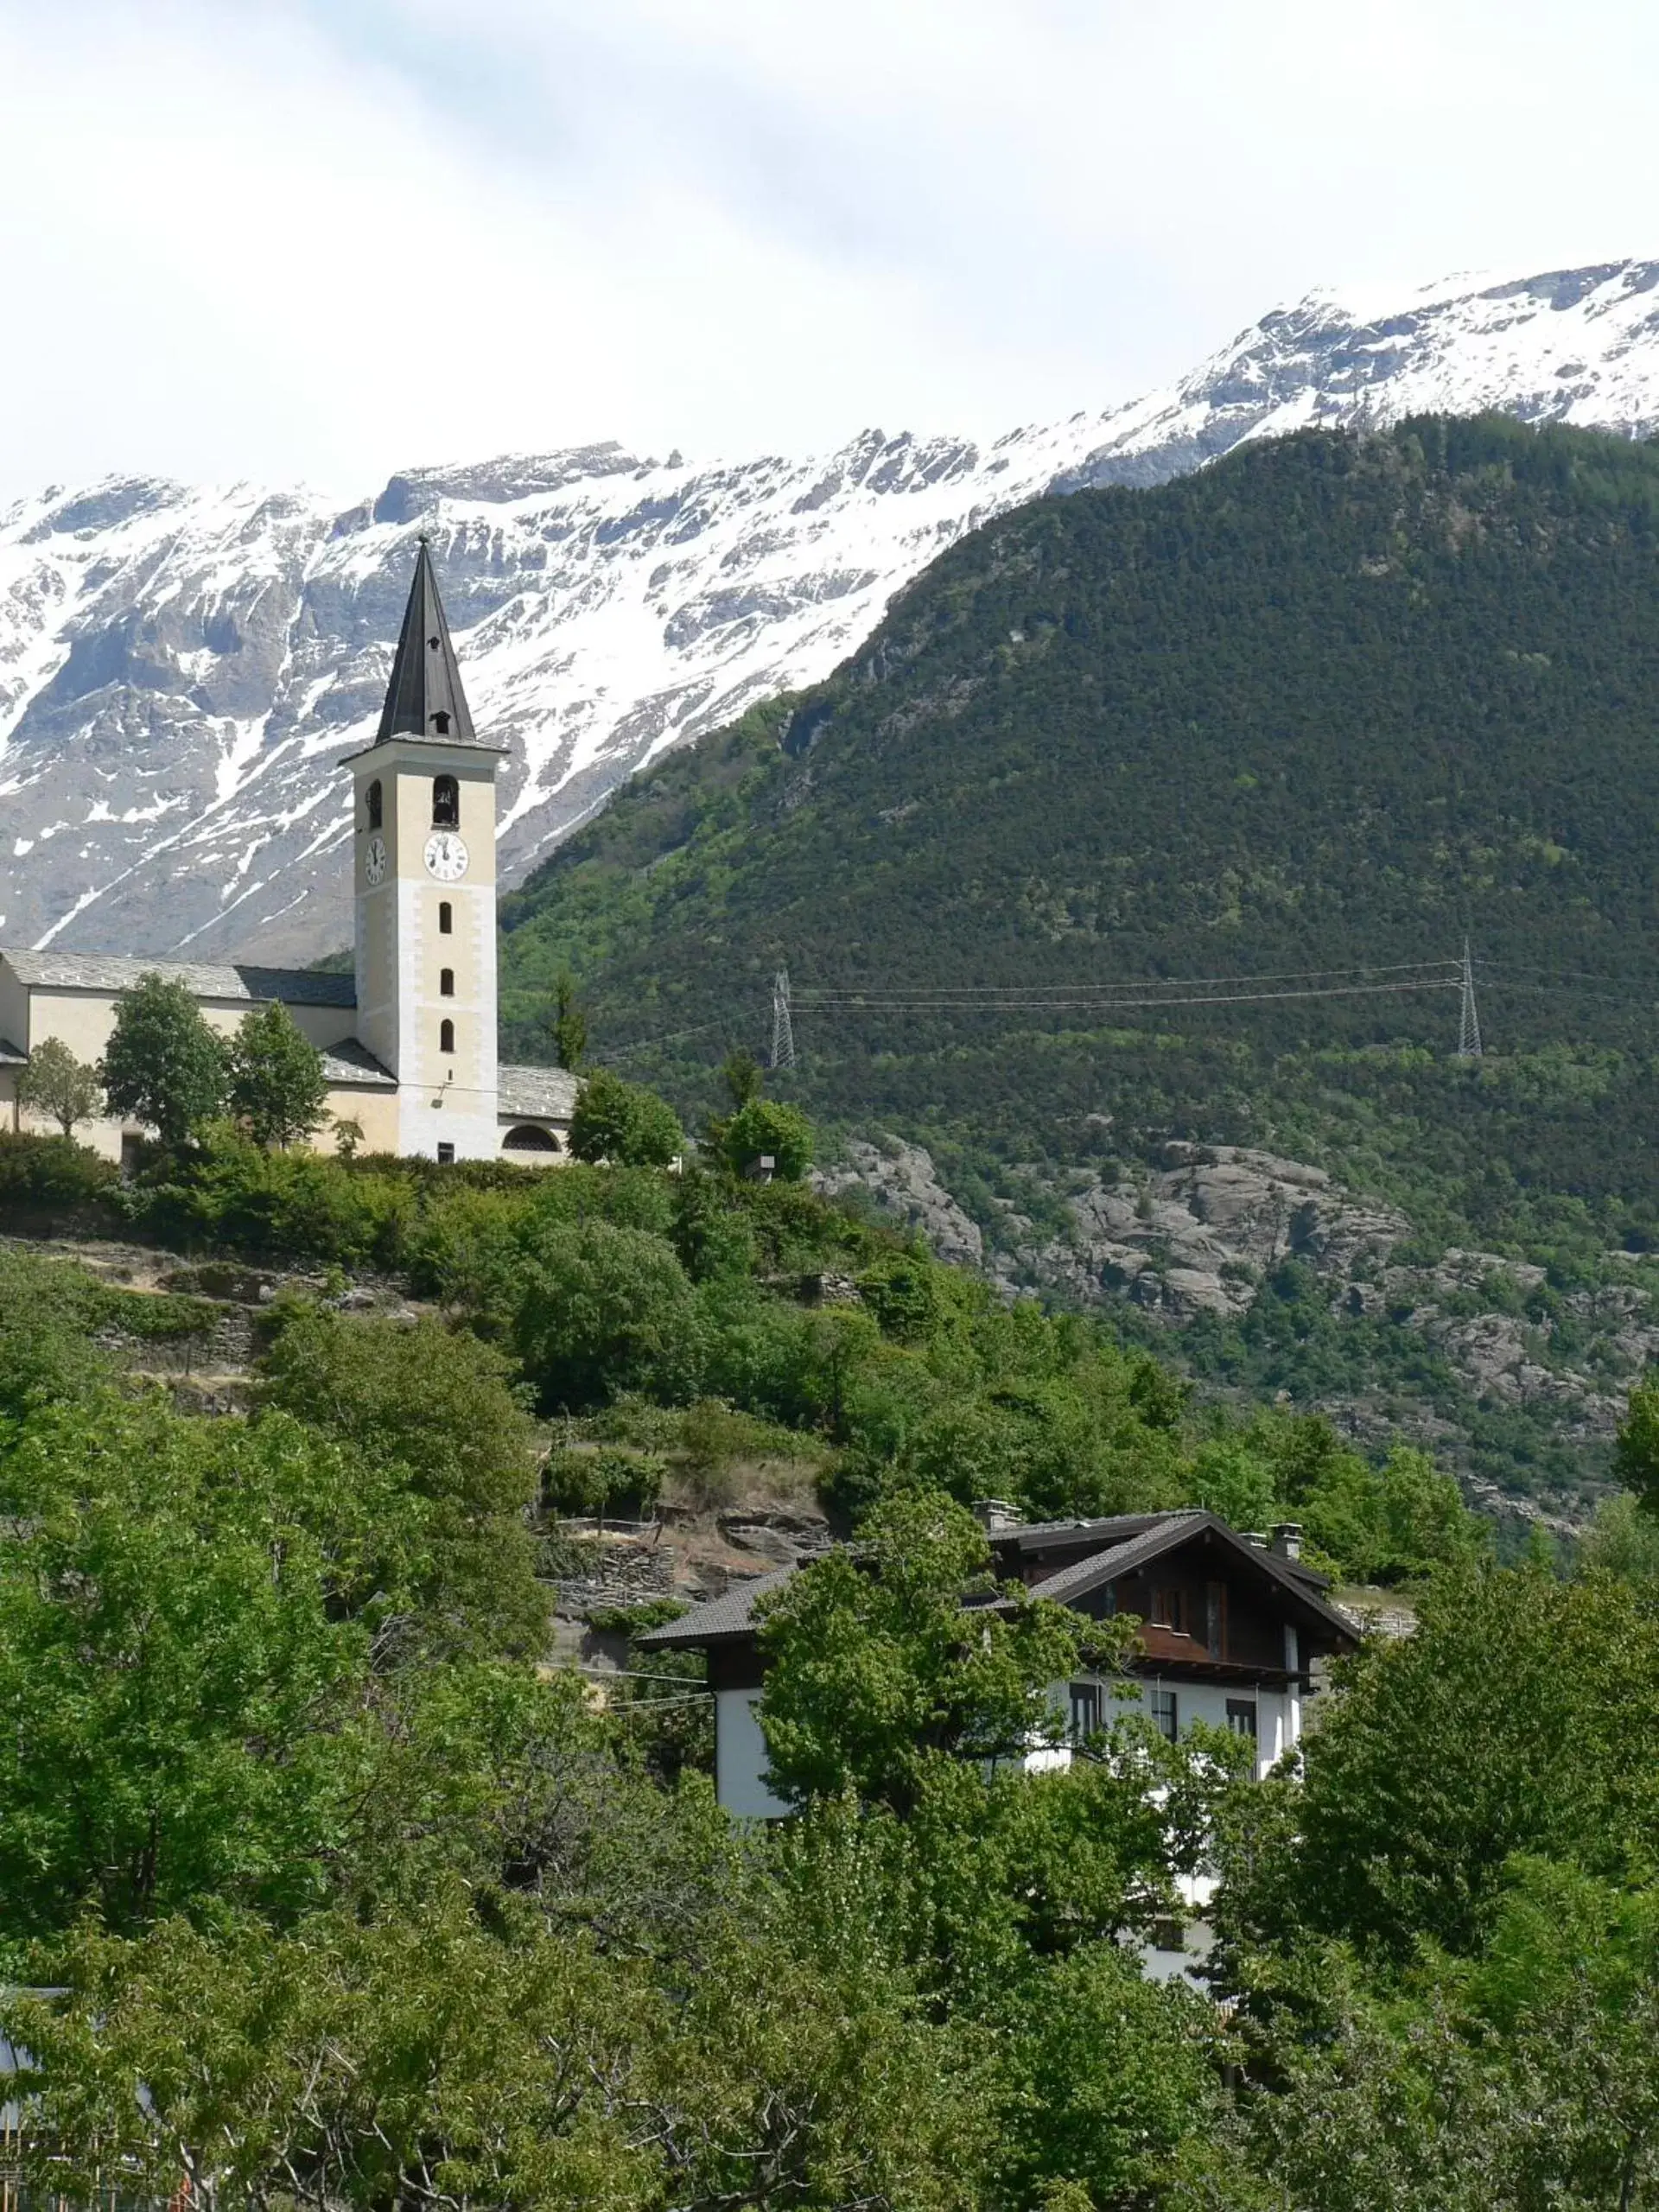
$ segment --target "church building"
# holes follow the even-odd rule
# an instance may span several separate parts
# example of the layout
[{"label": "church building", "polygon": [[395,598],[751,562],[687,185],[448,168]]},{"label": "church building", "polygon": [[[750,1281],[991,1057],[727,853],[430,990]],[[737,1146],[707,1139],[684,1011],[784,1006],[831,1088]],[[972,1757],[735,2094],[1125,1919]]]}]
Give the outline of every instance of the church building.
[{"label": "church building", "polygon": [[[577,1085],[567,1071],[498,1063],[494,776],[505,749],[480,739],[474,727],[426,542],[423,540],[376,740],[345,760],[353,775],[353,975],[0,948],[0,1128],[49,1128],[16,1101],[17,1071],[46,1039],[58,1038],[85,1062],[101,1058],[113,1028],[119,995],[148,973],[185,983],[213,1029],[227,1035],[257,1006],[280,1001],[322,1056],[331,1121],[357,1123],[363,1149],[448,1160],[510,1157],[534,1166],[563,1157]],[[148,1133],[107,1116],[78,1134],[112,1159]],[[312,1141],[321,1150],[337,1144],[331,1122]]]}]

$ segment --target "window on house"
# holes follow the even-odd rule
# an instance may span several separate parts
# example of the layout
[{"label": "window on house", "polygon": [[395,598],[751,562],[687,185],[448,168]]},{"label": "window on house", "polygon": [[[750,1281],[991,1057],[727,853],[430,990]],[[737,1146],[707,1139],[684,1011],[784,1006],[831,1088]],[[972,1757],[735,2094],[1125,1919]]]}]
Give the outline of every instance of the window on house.
[{"label": "window on house", "polygon": [[434,713],[430,718],[435,734],[442,736],[448,734],[450,725],[451,715],[446,711],[440,710]]},{"label": "window on house", "polygon": [[368,785],[365,796],[368,826],[370,830],[378,830],[383,826],[383,792],[381,782],[377,779]]},{"label": "window on house", "polygon": [[436,1156],[439,1164],[453,1164],[455,1158],[455,1147],[453,1141],[439,1141],[436,1149]]},{"label": "window on house", "polygon": [[433,784],[432,821],[435,827],[456,828],[459,823],[459,783],[454,776],[442,775],[435,779]]},{"label": "window on house", "polygon": [[1155,1688],[1148,1693],[1147,1711],[1154,1726],[1165,1738],[1173,1744],[1176,1741],[1179,1729],[1178,1698],[1175,1690]]},{"label": "window on house", "polygon": [[1154,1591],[1152,1620],[1154,1624],[1165,1627],[1176,1633],[1185,1633],[1186,1626],[1185,1593],[1179,1588],[1166,1587]]},{"label": "window on house", "polygon": [[441,995],[450,996],[454,995],[454,970],[446,967],[440,970],[439,988]]},{"label": "window on house", "polygon": [[1245,1737],[1254,1742],[1258,1736],[1257,1707],[1255,1700],[1232,1699],[1226,1700],[1226,1717],[1228,1727],[1233,1733]]},{"label": "window on house", "polygon": [[1102,1687],[1097,1681],[1072,1681],[1069,1687],[1069,1737],[1073,1743],[1079,1743],[1100,1731],[1103,1726]]},{"label": "window on house", "polygon": [[447,1019],[442,1021],[440,1027],[440,1049],[442,1053],[453,1054],[455,1049],[454,1020]]},{"label": "window on house", "polygon": [[450,901],[443,900],[438,904],[438,924],[439,934],[453,934],[453,908]]}]

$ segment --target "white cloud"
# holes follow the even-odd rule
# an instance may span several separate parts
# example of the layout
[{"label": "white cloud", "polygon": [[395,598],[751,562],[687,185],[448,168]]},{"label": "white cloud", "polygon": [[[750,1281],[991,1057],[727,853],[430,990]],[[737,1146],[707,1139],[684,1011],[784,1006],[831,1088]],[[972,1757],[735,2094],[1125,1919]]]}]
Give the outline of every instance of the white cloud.
[{"label": "white cloud", "polygon": [[1569,25],[1573,54],[1598,56],[1592,99],[1572,80],[1560,0],[1390,0],[1387,7],[1319,0],[1192,0],[1178,10],[1128,0],[0,0],[0,248],[7,339],[0,355],[0,494],[112,470],[312,479],[357,492],[400,462],[601,438],[701,451],[832,441],[863,423],[988,429],[1112,400],[1182,368],[1274,302],[1325,281],[1408,287],[1451,266],[1542,267],[1649,248],[1659,158],[1647,122],[1659,80],[1659,26],[1630,6],[1583,0]]}]

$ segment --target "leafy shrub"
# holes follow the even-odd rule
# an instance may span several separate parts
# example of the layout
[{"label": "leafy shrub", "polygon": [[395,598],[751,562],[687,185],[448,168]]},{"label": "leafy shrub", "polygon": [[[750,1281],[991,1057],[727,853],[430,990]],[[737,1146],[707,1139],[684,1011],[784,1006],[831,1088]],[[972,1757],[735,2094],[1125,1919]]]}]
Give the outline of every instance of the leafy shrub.
[{"label": "leafy shrub", "polygon": [[652,1513],[660,1497],[666,1465],[658,1454],[610,1449],[587,1451],[567,1447],[550,1454],[543,1471],[542,1491],[544,1503],[555,1510],[571,1515],[632,1514],[644,1519]]},{"label": "leafy shrub", "polygon": [[693,1395],[702,1363],[704,1333],[694,1290],[671,1246],[650,1232],[601,1221],[569,1222],[532,1219],[520,1234],[520,1299],[513,1322],[513,1344],[545,1408],[573,1409],[600,1404],[615,1391],[638,1389],[672,1402]]},{"label": "leafy shrub", "polygon": [[772,1158],[773,1173],[781,1181],[800,1181],[812,1160],[812,1131],[807,1118],[798,1108],[757,1096],[750,1097],[724,1125],[721,1141],[723,1156],[734,1173],[747,1174],[764,1156]]},{"label": "leafy shrub", "polygon": [[607,1069],[599,1069],[584,1081],[572,1119],[569,1136],[570,1150],[577,1160],[594,1163],[604,1161],[624,1166],[664,1166],[684,1149],[684,1139],[673,1109],[653,1092],[629,1084]]},{"label": "leafy shrub", "polygon": [[351,1262],[394,1260],[405,1243],[414,1209],[414,1193],[404,1178],[367,1173],[317,1153],[266,1153],[230,1124],[209,1124],[198,1152],[173,1167],[170,1179],[150,1190],[144,1209],[144,1224],[157,1234],[196,1244],[210,1243],[275,1258]]},{"label": "leafy shrub", "polygon": [[0,1219],[96,1210],[113,1215],[121,1179],[117,1167],[88,1147],[59,1135],[0,1133]]}]

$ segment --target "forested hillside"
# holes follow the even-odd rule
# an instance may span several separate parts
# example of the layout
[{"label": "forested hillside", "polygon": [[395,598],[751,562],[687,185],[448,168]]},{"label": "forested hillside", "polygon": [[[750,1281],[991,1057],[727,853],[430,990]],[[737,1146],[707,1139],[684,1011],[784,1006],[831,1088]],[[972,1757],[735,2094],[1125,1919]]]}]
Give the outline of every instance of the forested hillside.
[{"label": "forested hillside", "polygon": [[[1659,1245],[1651,1018],[1659,991],[1654,857],[1659,815],[1659,454],[1609,436],[1483,420],[1420,420],[1372,439],[1318,432],[1249,449],[1185,481],[1037,503],[963,541],[899,598],[872,641],[823,687],[755,714],[630,786],[505,908],[504,1020],[514,1051],[547,1057],[553,977],[568,963],[589,995],[594,1052],[698,1102],[728,1045],[766,1046],[772,972],[786,965],[794,991],[798,1094],[838,1128],[919,1142],[1013,1279],[1113,1294],[1078,1211],[1133,1208],[1170,1141],[1255,1147],[1330,1170],[1350,1191],[1400,1211],[1410,1230],[1338,1280],[1281,1279],[1291,1350],[1274,1349],[1262,1298],[1192,1315],[1146,1278],[1123,1325],[1198,1325],[1189,1356],[1217,1378],[1357,1410],[1369,1428],[1393,1405],[1456,1439],[1471,1471],[1561,1499],[1605,1462],[1610,1406],[1644,1357],[1651,1316],[1640,1255]],[[1407,1312],[1471,1321],[1508,1309],[1524,1338],[1498,1390],[1472,1351],[1402,1325]],[[1473,949],[1486,1055],[1459,1061],[1454,965],[1466,932]],[[1478,1255],[1470,1283],[1447,1286],[1446,1249]]]},{"label": "forested hillside", "polygon": [[[200,1120],[127,1182],[69,1139],[0,1135],[0,2030],[27,2056],[0,2176],[25,2204],[207,2203],[224,2212],[1259,2212],[1653,2204],[1659,1916],[1652,1875],[1659,1731],[1659,1391],[1638,1395],[1620,1447],[1626,1490],[1572,1550],[1541,1538],[1507,1569],[1443,1472],[1408,1449],[1371,1465],[1316,1420],[1202,1409],[1160,1363],[930,1259],[804,1185],[811,1131],[737,1064],[699,1167],[676,1172],[685,1142],[663,1101],[596,1077],[559,1169],[323,1157]],[[1243,1738],[1199,1726],[1173,1742],[1117,1706],[1062,1769],[1027,1773],[1022,1754],[1060,1731],[1052,1685],[1124,1663],[1138,1624],[1090,1621],[1006,1584],[962,1633],[963,1598],[992,1596],[985,1535],[963,1503],[991,1485],[1033,1516],[1205,1501],[1242,1525],[1300,1519],[1315,1560],[1387,1586],[1394,1622],[1323,1688],[1303,1758],[1256,1780]],[[594,1509],[705,1529],[744,1484],[783,1478],[855,1532],[861,1569],[810,1560],[768,1611],[763,1726],[790,1821],[734,1825],[715,1802],[703,1662],[630,1640],[677,1610],[674,1592],[618,1598]],[[1141,1973],[1195,1871],[1215,1881],[1216,1949],[1168,1983]]]}]

